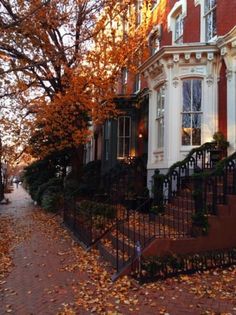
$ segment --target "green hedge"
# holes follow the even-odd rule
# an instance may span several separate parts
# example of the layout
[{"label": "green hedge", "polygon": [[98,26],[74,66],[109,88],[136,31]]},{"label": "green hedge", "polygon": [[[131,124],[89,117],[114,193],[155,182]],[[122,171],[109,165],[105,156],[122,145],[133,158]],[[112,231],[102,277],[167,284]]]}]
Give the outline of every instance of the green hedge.
[{"label": "green hedge", "polygon": [[109,219],[115,219],[116,215],[116,207],[112,205],[105,203],[96,202],[87,200],[84,200],[79,203],[78,211],[79,211],[87,215],[101,216],[106,218]]}]

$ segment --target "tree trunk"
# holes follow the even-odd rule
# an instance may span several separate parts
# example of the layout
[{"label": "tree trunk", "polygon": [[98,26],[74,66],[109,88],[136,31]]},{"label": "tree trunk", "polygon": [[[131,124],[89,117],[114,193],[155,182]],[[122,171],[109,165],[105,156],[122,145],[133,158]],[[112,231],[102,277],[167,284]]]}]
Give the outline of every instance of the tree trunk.
[{"label": "tree trunk", "polygon": [[1,136],[0,139],[0,200],[1,202],[4,198],[4,186],[3,182],[2,169],[2,145]]}]

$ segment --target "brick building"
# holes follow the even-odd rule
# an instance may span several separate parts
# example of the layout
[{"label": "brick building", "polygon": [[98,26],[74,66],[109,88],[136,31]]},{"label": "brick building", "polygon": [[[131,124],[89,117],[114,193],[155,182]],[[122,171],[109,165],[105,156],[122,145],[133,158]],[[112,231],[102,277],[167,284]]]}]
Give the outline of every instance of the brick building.
[{"label": "brick building", "polygon": [[[133,75],[128,73],[126,69],[122,69],[121,80],[118,91],[117,101],[126,113],[122,115],[115,121],[107,121],[104,126],[102,136],[98,133],[95,137],[101,140],[96,145],[95,154],[96,158],[101,158],[104,170],[111,168],[117,160],[132,156],[147,156],[147,183],[150,188],[153,171],[158,168],[164,172],[175,162],[184,158],[192,148],[211,140],[213,135],[217,131],[222,131],[230,143],[229,152],[236,151],[236,16],[236,0],[229,1],[219,0],[157,0],[152,2],[150,10],[150,17],[153,22],[153,28],[147,38],[150,50],[150,56],[140,64],[140,73]],[[143,7],[141,1],[138,1],[136,9],[137,19],[137,28],[142,22]]]}]

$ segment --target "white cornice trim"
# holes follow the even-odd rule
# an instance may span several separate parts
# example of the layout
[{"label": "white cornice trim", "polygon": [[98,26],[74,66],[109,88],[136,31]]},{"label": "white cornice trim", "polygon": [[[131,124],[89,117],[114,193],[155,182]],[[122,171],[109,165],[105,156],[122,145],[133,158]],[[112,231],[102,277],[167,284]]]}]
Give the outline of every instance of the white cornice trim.
[{"label": "white cornice trim", "polygon": [[209,54],[214,54],[215,53],[219,54],[219,49],[216,45],[206,44],[208,45],[204,44],[198,43],[200,44],[192,44],[177,46],[163,46],[158,52],[143,63],[139,68],[140,73],[143,73],[151,67],[155,65],[156,68],[160,60],[169,59],[174,57],[174,55],[180,55],[185,57],[186,55],[190,55],[195,56],[196,60],[199,60],[199,56],[203,57],[203,54],[210,60]]},{"label": "white cornice trim", "polygon": [[235,40],[236,42],[236,26],[234,26],[227,34],[218,38],[217,42],[217,46],[220,48],[221,48],[226,45],[234,42]]}]

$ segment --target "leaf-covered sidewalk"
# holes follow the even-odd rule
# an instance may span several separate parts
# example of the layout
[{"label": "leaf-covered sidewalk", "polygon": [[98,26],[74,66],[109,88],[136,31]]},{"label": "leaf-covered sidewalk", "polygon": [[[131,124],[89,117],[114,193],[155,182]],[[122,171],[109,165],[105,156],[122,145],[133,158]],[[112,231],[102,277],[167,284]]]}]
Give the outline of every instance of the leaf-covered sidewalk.
[{"label": "leaf-covered sidewalk", "polygon": [[236,314],[236,268],[232,267],[225,270],[216,270],[199,274],[170,279],[160,282],[139,286],[133,279],[125,277],[114,283],[111,282],[109,272],[104,263],[99,257],[96,251],[86,252],[77,244],[70,234],[61,224],[60,218],[47,213],[34,206],[27,193],[20,187],[8,196],[11,201],[10,205],[0,205],[0,315],[11,313],[15,315],[84,314],[138,314],[142,315],[163,314],[177,315],[196,314]]}]

